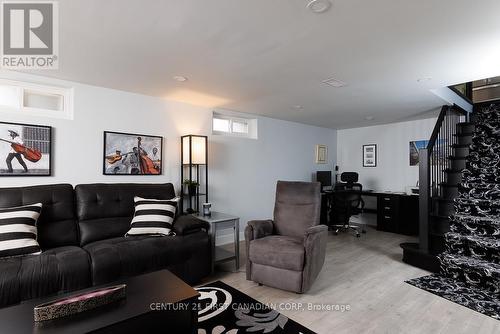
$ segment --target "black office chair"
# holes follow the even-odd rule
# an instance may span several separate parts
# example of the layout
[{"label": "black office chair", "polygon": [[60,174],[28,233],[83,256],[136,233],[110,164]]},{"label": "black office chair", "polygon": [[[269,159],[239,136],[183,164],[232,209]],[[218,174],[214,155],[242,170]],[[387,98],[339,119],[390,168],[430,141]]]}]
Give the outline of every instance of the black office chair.
[{"label": "black office chair", "polygon": [[344,182],[340,184],[343,185],[344,185],[346,189],[353,189],[353,186],[356,184],[362,187],[361,184],[357,183],[359,179],[359,174],[356,172],[343,172],[341,175],[341,181]]},{"label": "black office chair", "polygon": [[[337,223],[329,226],[335,229],[335,235],[342,231],[352,230],[356,232],[356,237],[360,237],[359,228],[358,226],[351,225],[350,221],[350,217],[363,212],[364,206],[365,204],[362,198],[362,185],[356,181],[358,181],[358,173],[352,172],[345,172],[341,174],[341,181],[345,181],[342,183],[336,183],[331,205],[330,217],[330,221]],[[365,228],[361,228],[361,233],[366,233]]]}]

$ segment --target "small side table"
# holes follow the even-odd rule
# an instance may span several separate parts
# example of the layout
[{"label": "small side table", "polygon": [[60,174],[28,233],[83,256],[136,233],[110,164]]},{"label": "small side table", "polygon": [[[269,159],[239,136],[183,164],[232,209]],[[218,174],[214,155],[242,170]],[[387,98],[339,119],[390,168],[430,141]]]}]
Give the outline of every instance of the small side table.
[{"label": "small side table", "polygon": [[[236,271],[240,270],[239,269],[239,222],[240,218],[232,215],[219,212],[212,211],[210,216],[204,216],[200,214],[193,214],[194,217],[210,224],[210,233],[212,248],[212,271],[213,273],[215,264],[234,260],[235,262]],[[217,230],[227,229],[228,228],[233,228],[234,234],[234,253],[233,253],[215,245]]]}]

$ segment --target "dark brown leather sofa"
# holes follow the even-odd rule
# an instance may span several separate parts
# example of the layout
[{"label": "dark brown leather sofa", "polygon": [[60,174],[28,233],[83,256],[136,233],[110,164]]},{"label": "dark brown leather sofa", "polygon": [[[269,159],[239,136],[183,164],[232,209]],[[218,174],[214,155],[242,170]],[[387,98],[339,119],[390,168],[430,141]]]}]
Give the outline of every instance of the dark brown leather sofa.
[{"label": "dark brown leather sofa", "polygon": [[159,199],[170,199],[175,197],[173,184],[87,184],[77,185],[74,190],[71,184],[62,184],[12,188],[0,188],[0,208],[19,206],[40,202],[44,204],[37,224],[38,234],[38,241],[43,251],[41,255],[7,258],[0,259],[0,307],[18,303],[24,300],[41,297],[107,283],[122,278],[162,269],[168,269],[187,282],[192,284],[209,275],[211,258],[210,243],[207,224],[190,216],[178,216],[174,225],[175,236],[156,237],[143,236],[123,237],[129,228],[134,211],[134,196]]}]

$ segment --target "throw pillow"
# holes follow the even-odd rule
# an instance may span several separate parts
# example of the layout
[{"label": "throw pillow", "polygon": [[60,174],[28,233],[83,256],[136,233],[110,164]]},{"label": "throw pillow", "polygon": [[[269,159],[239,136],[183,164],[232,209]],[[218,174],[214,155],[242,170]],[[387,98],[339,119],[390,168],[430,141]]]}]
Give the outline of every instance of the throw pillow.
[{"label": "throw pillow", "polygon": [[30,205],[0,209],[0,258],[34,254],[40,254],[41,250],[37,240],[37,229],[36,224],[42,209],[42,202]]},{"label": "throw pillow", "polygon": [[125,236],[138,235],[171,235],[177,208],[180,198],[175,198],[168,200],[147,199],[135,196],[134,198],[135,206],[135,212],[131,223],[131,227]]}]

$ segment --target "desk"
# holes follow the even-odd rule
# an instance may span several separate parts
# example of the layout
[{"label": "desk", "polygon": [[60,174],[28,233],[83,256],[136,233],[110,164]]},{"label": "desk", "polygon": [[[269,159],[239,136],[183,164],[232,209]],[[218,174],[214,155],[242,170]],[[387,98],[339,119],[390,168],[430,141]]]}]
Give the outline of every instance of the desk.
[{"label": "desk", "polygon": [[[405,193],[364,190],[361,192],[363,197],[367,196],[376,197],[377,201],[377,206],[376,210],[377,218],[377,230],[408,235],[418,235],[419,213],[419,195],[408,195]],[[329,225],[329,198],[334,191],[322,192],[321,221],[322,224]]]}]

